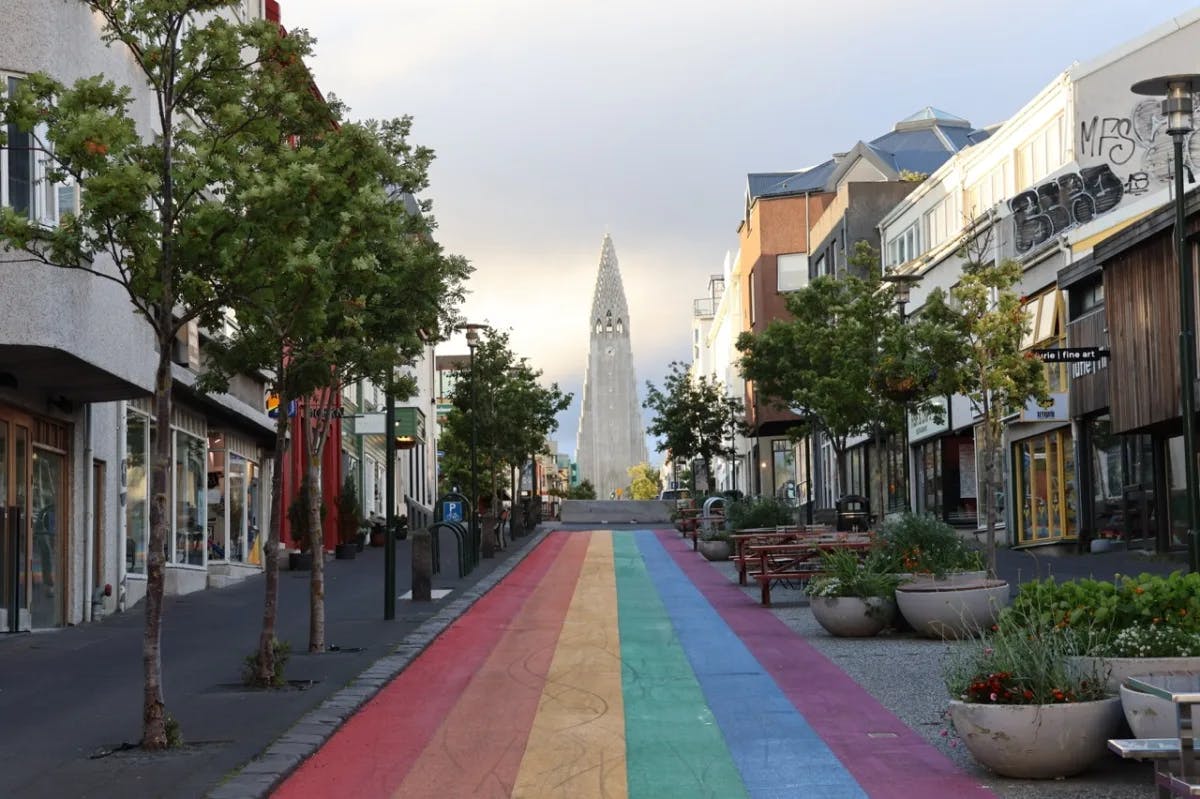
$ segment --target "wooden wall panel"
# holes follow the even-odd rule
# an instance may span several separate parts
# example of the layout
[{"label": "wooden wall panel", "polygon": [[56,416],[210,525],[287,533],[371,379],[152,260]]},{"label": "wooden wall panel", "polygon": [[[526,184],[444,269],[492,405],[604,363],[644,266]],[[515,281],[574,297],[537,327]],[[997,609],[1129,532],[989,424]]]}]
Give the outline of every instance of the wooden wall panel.
[{"label": "wooden wall panel", "polygon": [[[1079,362],[1067,364],[1070,377],[1069,400],[1071,417],[1078,417],[1107,408],[1109,404],[1108,381],[1112,358],[1106,358],[1096,362]],[[1085,347],[1094,346],[1104,348],[1109,346],[1106,311],[1102,306],[1067,324],[1067,347]]]}]

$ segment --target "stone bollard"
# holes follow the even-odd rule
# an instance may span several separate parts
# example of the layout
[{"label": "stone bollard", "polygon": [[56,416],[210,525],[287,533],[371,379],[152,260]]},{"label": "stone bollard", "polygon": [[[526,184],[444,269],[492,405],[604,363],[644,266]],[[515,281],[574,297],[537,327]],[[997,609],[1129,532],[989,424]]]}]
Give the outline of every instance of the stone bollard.
[{"label": "stone bollard", "polygon": [[411,531],[409,537],[411,545],[412,601],[429,601],[433,598],[431,594],[432,584],[432,536],[427,528],[422,527]]}]

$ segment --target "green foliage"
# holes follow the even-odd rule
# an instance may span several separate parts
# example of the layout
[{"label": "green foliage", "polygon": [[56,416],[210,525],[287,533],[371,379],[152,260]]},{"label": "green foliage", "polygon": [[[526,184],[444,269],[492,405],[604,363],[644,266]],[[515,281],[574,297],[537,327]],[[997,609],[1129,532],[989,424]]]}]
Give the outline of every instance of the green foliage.
[{"label": "green foliage", "polygon": [[987,241],[975,241],[963,255],[967,258],[960,281],[947,293],[939,288],[930,293],[914,328],[913,338],[939,368],[934,381],[940,394],[962,394],[970,398],[984,416],[981,440],[981,493],[986,517],[988,565],[994,572],[997,516],[993,498],[1003,487],[1001,448],[1004,418],[1034,399],[1044,404],[1049,398],[1044,364],[1022,349],[1022,340],[1031,323],[1017,288],[1022,276],[1022,265],[1013,261],[988,263]]},{"label": "green foliage", "polygon": [[547,436],[558,428],[557,414],[569,406],[572,395],[561,391],[556,383],[541,385],[542,372],[533,368],[526,359],[517,357],[510,348],[508,332],[488,329],[474,349],[474,357],[459,364],[459,376],[452,393],[452,406],[438,444],[444,452],[442,474],[447,487],[457,486],[466,493],[471,488],[471,440],[475,434],[480,486],[505,481],[511,468],[523,464],[533,455],[544,451]]},{"label": "green foliage", "polygon": [[727,504],[726,517],[728,527],[734,531],[746,529],[765,528],[794,524],[796,511],[793,507],[782,501],[771,497],[741,499]]},{"label": "green foliage", "polygon": [[[1162,626],[1200,635],[1200,573],[1176,572],[1167,577],[1145,574],[1135,577],[1121,576],[1114,582],[1085,579],[1057,582],[1052,578],[1024,583],[1012,605],[1013,613],[1028,616],[1036,610],[1040,623],[1063,629],[1096,631],[1103,645],[1121,631],[1129,628]],[[1007,613],[1001,615],[1001,624],[1007,623]]]},{"label": "green foliage", "polygon": [[337,499],[338,525],[338,538],[340,544],[350,544],[355,542],[361,520],[361,506],[353,476],[347,475],[344,480],[341,491]]},{"label": "green foliage", "polygon": [[662,390],[647,381],[647,396],[642,406],[653,412],[647,431],[659,439],[657,452],[670,451],[672,458],[688,461],[698,458],[704,462],[706,470],[714,457],[732,457],[731,447],[734,433],[745,425],[741,417],[742,405],[740,400],[725,396],[723,384],[707,375],[693,376],[688,365],[681,362],[671,362]]},{"label": "green foliage", "polygon": [[658,497],[660,490],[660,479],[658,470],[653,469],[647,462],[630,467],[627,471],[631,481],[629,489],[629,494],[633,500],[652,500]]},{"label": "green foliage", "polygon": [[267,684],[263,684],[259,677],[260,653],[256,650],[253,654],[245,656],[242,674],[243,683],[248,687],[269,688],[276,688],[286,686],[285,668],[290,656],[290,646],[288,642],[272,639],[274,670]]},{"label": "green foliage", "polygon": [[[309,551],[311,544],[311,518],[312,498],[313,494],[306,469],[297,493],[290,503],[287,510],[290,534],[293,542],[301,552]],[[328,511],[327,507],[322,500],[319,510],[320,520],[324,521]]]},{"label": "green foliage", "polygon": [[951,696],[964,701],[991,704],[1051,704],[1102,699],[1106,694],[1105,675],[1084,671],[1069,658],[1088,654],[1085,642],[1088,637],[1069,634],[1048,621],[1040,608],[1028,605],[1006,609],[1007,624],[994,634],[984,631],[979,632],[966,648],[955,653],[948,662],[945,671],[946,686]]},{"label": "green foliage", "polygon": [[166,739],[166,748],[171,749],[181,747],[184,743],[181,726],[178,720],[172,715],[168,713],[164,718],[164,728]]},{"label": "green foliage", "polygon": [[567,499],[588,500],[596,500],[596,489],[590,480],[584,479],[577,485],[571,487],[568,492]]},{"label": "green foliage", "polygon": [[892,598],[900,578],[896,575],[893,560],[883,551],[874,548],[862,559],[854,552],[846,550],[829,550],[822,553],[821,558],[823,576],[812,580],[807,587],[807,592],[810,596],[825,597],[857,597],[862,598],[877,597]]},{"label": "green foliage", "polygon": [[947,524],[928,513],[905,513],[886,520],[878,531],[883,551],[898,571],[916,574],[929,574],[941,576],[954,571],[972,571],[984,568],[982,554]]},{"label": "green foliage", "polygon": [[[878,430],[898,430],[902,422],[902,407],[881,394],[878,373],[880,356],[901,352],[905,335],[896,316],[894,288],[881,283],[877,253],[861,241],[851,260],[853,274],[838,278],[823,276],[815,278],[806,288],[786,294],[788,319],[772,319],[760,333],[742,332],[735,343],[742,354],[740,369],[743,377],[754,383],[755,390],[781,408],[802,409],[814,425],[827,435],[837,454],[840,484],[845,486],[844,455],[849,437]],[[920,351],[913,349],[914,373],[929,373],[918,362]]]}]

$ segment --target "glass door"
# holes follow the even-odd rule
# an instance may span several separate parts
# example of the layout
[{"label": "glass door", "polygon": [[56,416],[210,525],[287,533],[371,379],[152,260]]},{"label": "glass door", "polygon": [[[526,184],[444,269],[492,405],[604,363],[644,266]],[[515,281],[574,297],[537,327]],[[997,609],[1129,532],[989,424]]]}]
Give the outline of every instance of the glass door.
[{"label": "glass door", "polygon": [[65,501],[64,481],[66,468],[64,454],[36,447],[32,459],[31,521],[33,548],[30,573],[31,583],[29,610],[34,628],[56,627],[63,624],[64,569]]},{"label": "glass door", "polygon": [[30,425],[27,417],[10,415],[0,411],[0,631],[30,630],[30,616],[28,608],[28,591],[30,566],[28,485],[30,446]]}]

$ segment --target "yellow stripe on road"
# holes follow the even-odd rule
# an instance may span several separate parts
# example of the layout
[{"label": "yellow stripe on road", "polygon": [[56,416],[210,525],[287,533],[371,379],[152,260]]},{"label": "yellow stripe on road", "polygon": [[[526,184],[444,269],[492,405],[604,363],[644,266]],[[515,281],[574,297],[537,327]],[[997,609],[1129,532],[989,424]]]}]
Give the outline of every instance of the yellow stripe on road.
[{"label": "yellow stripe on road", "polygon": [[513,796],[541,799],[545,797],[605,797],[623,799],[628,796],[627,784],[625,731],[616,588],[611,532],[595,532],[592,536],[580,578],[566,617],[519,770]]}]

